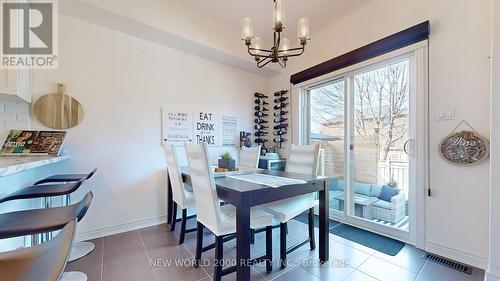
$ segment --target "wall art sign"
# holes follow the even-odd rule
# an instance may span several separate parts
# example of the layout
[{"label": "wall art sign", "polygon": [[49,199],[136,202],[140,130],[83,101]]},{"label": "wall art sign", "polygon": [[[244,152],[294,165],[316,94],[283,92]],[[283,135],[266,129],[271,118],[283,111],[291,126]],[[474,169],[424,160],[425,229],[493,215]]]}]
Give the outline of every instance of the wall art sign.
[{"label": "wall art sign", "polygon": [[187,143],[191,143],[196,144],[201,143],[205,143],[210,146],[236,146],[236,141],[238,137],[237,122],[237,118],[232,116],[220,116],[214,112],[206,111],[175,111],[162,107],[162,144],[169,145],[181,146]]},{"label": "wall art sign", "polygon": [[489,142],[478,134],[477,132],[465,130],[458,132],[454,132],[444,138],[440,144],[439,149],[440,155],[448,162],[457,165],[469,165],[476,164],[486,159],[489,155]]}]

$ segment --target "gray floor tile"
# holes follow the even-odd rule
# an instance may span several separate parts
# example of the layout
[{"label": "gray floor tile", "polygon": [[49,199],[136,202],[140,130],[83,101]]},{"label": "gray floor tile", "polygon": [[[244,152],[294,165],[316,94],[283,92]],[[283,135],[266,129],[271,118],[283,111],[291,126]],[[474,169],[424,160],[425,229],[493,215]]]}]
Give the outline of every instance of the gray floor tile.
[{"label": "gray floor tile", "polygon": [[416,273],[409,270],[386,261],[376,257],[372,256],[360,266],[356,269],[380,280],[387,281],[413,281],[417,275]]},{"label": "gray floor tile", "polygon": [[272,280],[279,281],[302,281],[306,280],[311,281],[318,281],[322,280],[317,276],[312,273],[301,267],[295,267],[274,279]]},{"label": "gray floor tile", "polygon": [[440,265],[433,262],[427,261],[419,275],[417,276],[416,281],[433,281],[437,280],[442,281],[480,281],[484,280],[484,271],[479,269],[473,269],[472,275],[465,274],[455,270]]},{"label": "gray floor tile", "polygon": [[133,279],[146,274],[152,271],[152,269],[149,264],[149,260],[144,252],[138,255],[117,261],[107,264],[103,265],[102,281],[123,281]]},{"label": "gray floor tile", "polygon": [[341,281],[343,280],[354,271],[354,269],[342,262],[335,260],[331,260],[326,263],[320,263],[319,259],[317,258],[312,258],[303,263],[301,267],[305,269],[324,280],[335,281]]},{"label": "gray floor tile", "polygon": [[374,278],[362,272],[356,270],[352,272],[344,281],[383,281]]},{"label": "gray floor tile", "polygon": [[141,253],[145,253],[145,249],[142,241],[140,237],[137,239],[133,239],[126,241],[123,239],[119,239],[115,241],[110,239],[105,239],[103,243],[104,243],[103,248],[103,263],[107,264],[124,259],[137,255]]},{"label": "gray floor tile", "polygon": [[[419,273],[426,261],[423,257],[424,252],[417,249],[412,246],[406,246],[395,256],[390,256],[380,252],[377,252],[373,255],[384,260],[405,268],[414,272],[415,273]],[[414,249],[409,250],[409,248],[413,248]]]}]

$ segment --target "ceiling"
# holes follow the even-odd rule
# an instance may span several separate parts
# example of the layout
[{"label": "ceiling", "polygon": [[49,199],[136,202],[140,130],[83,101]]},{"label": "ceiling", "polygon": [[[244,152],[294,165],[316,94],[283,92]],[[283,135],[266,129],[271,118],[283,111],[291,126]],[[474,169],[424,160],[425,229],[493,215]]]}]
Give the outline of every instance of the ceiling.
[{"label": "ceiling", "polygon": [[[249,17],[253,19],[254,35],[262,38],[267,42],[272,42],[272,24],[273,0],[175,0],[173,1],[192,10],[197,13],[211,18],[221,23],[234,28],[236,33],[240,34],[241,26],[243,17]],[[308,18],[311,26],[311,34],[323,28],[332,22],[343,16],[348,14],[370,1],[371,0],[283,0],[285,15],[285,37],[291,38],[291,42],[296,42],[297,24],[298,19],[304,17]]]}]

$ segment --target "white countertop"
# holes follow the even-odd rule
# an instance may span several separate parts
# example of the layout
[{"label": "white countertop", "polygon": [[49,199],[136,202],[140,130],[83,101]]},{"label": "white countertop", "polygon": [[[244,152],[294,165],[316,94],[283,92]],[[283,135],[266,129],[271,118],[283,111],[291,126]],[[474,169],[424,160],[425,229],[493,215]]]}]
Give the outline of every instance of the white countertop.
[{"label": "white countertop", "polygon": [[11,175],[17,173],[31,169],[55,163],[66,160],[70,158],[69,156],[15,156],[0,156],[0,177]]}]

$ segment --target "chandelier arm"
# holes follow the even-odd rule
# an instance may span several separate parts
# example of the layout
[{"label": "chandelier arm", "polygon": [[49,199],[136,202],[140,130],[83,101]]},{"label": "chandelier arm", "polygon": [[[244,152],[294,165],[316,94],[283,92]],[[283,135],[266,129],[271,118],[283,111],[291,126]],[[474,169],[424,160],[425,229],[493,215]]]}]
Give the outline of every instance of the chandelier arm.
[{"label": "chandelier arm", "polygon": [[304,49],[301,49],[303,50],[299,53],[293,54],[289,54],[278,56],[278,58],[283,58],[294,57],[302,55],[304,53]]},{"label": "chandelier arm", "polygon": [[255,54],[250,52],[252,51],[248,50],[248,52],[251,56],[259,58],[267,58],[273,55],[272,54],[271,52],[269,55],[263,54]]},{"label": "chandelier arm", "polygon": [[248,47],[248,50],[251,51],[259,51],[271,53],[273,52],[270,50],[264,49],[260,49],[256,48]]},{"label": "chandelier arm", "polygon": [[281,59],[278,59],[278,62],[281,67],[284,68],[286,67],[286,63],[283,59],[279,58]]},{"label": "chandelier arm", "polygon": [[285,52],[296,51],[301,50],[301,51],[305,49],[305,47],[296,47],[298,48],[294,48],[286,50],[279,50],[278,52],[280,53]]},{"label": "chandelier arm", "polygon": [[257,62],[258,69],[259,68],[261,68],[265,66],[271,62],[272,61],[271,57],[268,57],[264,59],[259,61],[260,62]]}]

